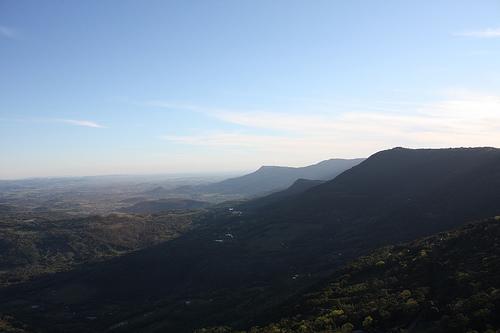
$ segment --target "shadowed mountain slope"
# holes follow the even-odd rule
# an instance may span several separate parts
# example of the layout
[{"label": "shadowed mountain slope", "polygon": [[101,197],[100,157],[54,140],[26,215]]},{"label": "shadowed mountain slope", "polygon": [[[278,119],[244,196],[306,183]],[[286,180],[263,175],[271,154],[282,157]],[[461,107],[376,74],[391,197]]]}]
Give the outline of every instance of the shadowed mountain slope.
[{"label": "shadowed mountain slope", "polygon": [[269,208],[267,214],[285,214],[309,221],[336,225],[342,229],[351,227],[353,223],[363,223],[369,232],[377,232],[386,242],[392,233],[396,240],[409,239],[455,226],[457,220],[466,221],[476,218],[478,214],[482,217],[494,216],[498,211],[497,203],[500,198],[500,150],[493,148],[429,149],[415,150],[400,148],[376,153],[360,165],[345,172],[334,180],[318,186],[288,201],[283,201]]},{"label": "shadowed mountain slope", "polygon": [[284,190],[272,193],[266,196],[260,197],[249,201],[242,204],[241,208],[246,210],[249,209],[254,209],[261,208],[298,195],[314,187],[324,183],[326,181],[320,180],[315,180],[303,179],[301,178],[294,182],[291,186]]}]

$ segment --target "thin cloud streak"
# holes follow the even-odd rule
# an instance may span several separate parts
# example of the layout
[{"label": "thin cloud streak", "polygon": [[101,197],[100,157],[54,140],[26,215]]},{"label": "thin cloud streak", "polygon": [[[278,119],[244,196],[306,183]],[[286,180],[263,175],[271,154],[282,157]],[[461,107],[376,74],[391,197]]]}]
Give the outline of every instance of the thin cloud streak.
[{"label": "thin cloud streak", "polygon": [[95,128],[105,128],[105,126],[103,126],[95,122],[86,120],[63,119],[62,119],[56,119],[55,121],[72,125],[77,126]]},{"label": "thin cloud streak", "polygon": [[488,28],[488,29],[472,31],[468,31],[456,33],[453,35],[463,37],[484,38],[500,38],[500,28]]}]

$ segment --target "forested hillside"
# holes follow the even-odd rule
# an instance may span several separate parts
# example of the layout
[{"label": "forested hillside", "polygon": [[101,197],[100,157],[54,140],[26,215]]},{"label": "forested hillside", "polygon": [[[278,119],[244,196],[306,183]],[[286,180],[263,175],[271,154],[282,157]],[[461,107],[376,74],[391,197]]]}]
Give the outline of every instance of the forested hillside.
[{"label": "forested hillside", "polygon": [[[274,310],[280,312],[289,311],[290,316],[277,322],[260,327],[254,327],[243,332],[260,333],[305,333],[322,332],[343,333],[362,330],[368,332],[411,332],[415,333],[446,332],[454,333],[463,332],[497,332],[500,328],[500,216],[409,243],[386,247],[354,261],[333,275],[321,289],[308,293],[296,303],[288,304],[286,309]],[[212,329],[202,329],[197,332],[212,333],[235,332],[226,326]]]},{"label": "forested hillside", "polygon": [[34,214],[19,214],[17,219],[7,216],[0,216],[0,286],[19,283],[44,274],[68,270],[82,264],[86,264],[108,259],[157,244],[177,237],[191,229],[194,221],[203,213],[199,211],[179,211],[165,213],[157,215],[143,215],[113,214],[106,216],[93,216],[78,218],[57,218],[53,220],[46,220]]}]

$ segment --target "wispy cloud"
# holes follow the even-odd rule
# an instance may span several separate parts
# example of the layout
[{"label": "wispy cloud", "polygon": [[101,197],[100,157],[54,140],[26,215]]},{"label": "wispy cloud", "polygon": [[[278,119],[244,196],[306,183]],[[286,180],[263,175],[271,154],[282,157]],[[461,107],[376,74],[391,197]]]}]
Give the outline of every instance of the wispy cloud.
[{"label": "wispy cloud", "polygon": [[178,143],[201,146],[250,149],[266,152],[289,154],[298,153],[316,157],[337,155],[346,156],[357,155],[395,146],[423,147],[484,146],[500,146],[500,96],[466,91],[448,91],[440,101],[412,106],[411,110],[405,109],[400,112],[364,111],[338,111],[329,114],[305,112],[300,113],[288,113],[284,112],[227,110],[189,105],[190,110],[194,110],[208,114],[224,122],[239,125],[241,130],[207,132],[194,135],[168,135],[161,138]]},{"label": "wispy cloud", "polygon": [[98,128],[104,128],[106,127],[95,122],[86,120],[63,119],[55,119],[55,121],[72,125],[85,127]]},{"label": "wispy cloud", "polygon": [[466,37],[481,38],[500,38],[500,28],[487,28],[489,29],[478,30],[466,31],[453,34],[456,36]]},{"label": "wispy cloud", "polygon": [[0,37],[6,38],[9,39],[16,39],[18,36],[18,32],[14,29],[6,26],[0,25]]}]

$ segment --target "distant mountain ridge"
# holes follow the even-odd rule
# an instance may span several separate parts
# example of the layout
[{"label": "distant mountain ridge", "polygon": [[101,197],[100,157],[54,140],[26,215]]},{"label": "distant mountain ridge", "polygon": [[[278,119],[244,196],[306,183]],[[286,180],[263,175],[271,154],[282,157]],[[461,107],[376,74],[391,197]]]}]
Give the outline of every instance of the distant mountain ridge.
[{"label": "distant mountain ridge", "polygon": [[343,172],[362,162],[363,158],[355,159],[330,159],[305,167],[263,166],[254,172],[243,176],[227,179],[220,182],[194,187],[197,191],[227,194],[241,194],[249,196],[253,196],[267,194],[276,191],[285,189],[290,186],[298,179],[323,180],[331,180]]}]

